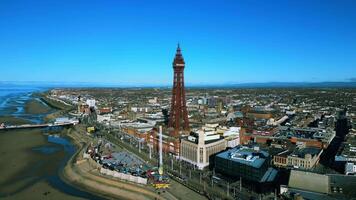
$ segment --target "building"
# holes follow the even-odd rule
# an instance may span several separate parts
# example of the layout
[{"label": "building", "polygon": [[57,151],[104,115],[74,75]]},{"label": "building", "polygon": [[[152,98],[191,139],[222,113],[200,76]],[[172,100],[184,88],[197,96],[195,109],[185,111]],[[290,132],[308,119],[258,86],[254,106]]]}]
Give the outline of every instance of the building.
[{"label": "building", "polygon": [[320,156],[322,152],[322,149],[313,147],[307,147],[305,148],[296,148],[287,158],[287,166],[293,167],[295,168],[310,169],[314,167],[315,167],[316,164],[318,164]]},{"label": "building", "polygon": [[75,125],[79,123],[79,120],[75,118],[61,117],[60,118],[56,118],[54,124],[58,125],[59,124],[67,124],[71,123]]},{"label": "building", "polygon": [[154,98],[148,100],[148,103],[151,104],[157,104],[158,102],[158,97],[154,97]]},{"label": "building", "polygon": [[273,117],[274,116],[270,113],[260,112],[249,111],[251,112],[246,113],[246,116],[250,118],[261,119],[267,119],[267,120]]},{"label": "building", "polygon": [[85,114],[83,113],[87,114],[91,114],[89,113],[91,112],[89,106],[85,103],[79,103],[78,106],[78,110],[77,112],[81,114]]},{"label": "building", "polygon": [[227,142],[227,147],[231,148],[235,147],[240,144],[240,133],[241,127],[222,127],[220,126],[216,128],[216,132],[223,136],[224,138]]},{"label": "building", "polygon": [[335,136],[335,131],[329,128],[328,129],[314,128],[303,128],[293,127],[281,126],[278,128],[278,132],[273,136],[279,138],[284,138],[289,140],[293,143],[303,143],[308,147],[316,147],[326,149],[327,147]]},{"label": "building", "polygon": [[240,177],[245,180],[261,183],[268,182],[272,182],[275,178],[277,174],[277,171],[269,167],[270,159],[269,153],[265,151],[259,149],[259,147],[239,146],[221,153],[217,154],[215,158],[215,168],[216,172],[223,174],[230,177]]},{"label": "building", "polygon": [[[164,129],[162,136],[163,141],[162,142],[162,150],[165,154],[166,153],[172,154],[177,156],[179,155],[180,147],[180,143],[177,139],[166,134],[166,132]],[[152,148],[152,150],[158,152],[159,148],[159,134],[157,130],[153,130],[149,133],[148,140],[148,144],[149,148]]]},{"label": "building", "polygon": [[[353,199],[356,194],[355,187],[356,189],[356,176],[348,176],[340,174],[321,174],[303,171],[295,170],[291,170],[291,171],[287,187],[283,189],[284,192],[298,193],[306,199]],[[282,193],[282,188],[280,192]]]},{"label": "building", "polygon": [[356,164],[351,162],[347,162],[345,165],[345,174],[348,175],[355,175],[356,173]]},{"label": "building", "polygon": [[287,167],[287,164],[288,156],[291,152],[289,150],[285,150],[281,152],[280,152],[273,156],[273,164],[278,167]]},{"label": "building", "polygon": [[110,107],[104,107],[99,109],[98,108],[98,112],[97,110],[98,114],[100,114],[100,115],[112,113],[112,108]]},{"label": "building", "polygon": [[181,159],[195,165],[200,169],[201,169],[209,165],[210,161],[209,158],[213,155],[224,150],[228,147],[232,148],[239,145],[239,135],[240,127],[231,127],[219,126],[219,124],[205,124],[201,129],[190,133],[190,135],[181,139]]},{"label": "building", "polygon": [[142,140],[147,141],[150,133],[153,129],[156,124],[154,121],[146,121],[148,122],[142,121],[131,121],[127,122],[123,122],[119,125],[121,129],[121,131],[127,134],[135,137],[139,139],[144,139]]},{"label": "building", "polygon": [[330,178],[326,175],[309,172],[303,171],[291,170],[290,177],[289,176],[288,186],[289,188],[293,188],[301,190],[305,190],[314,192],[327,194],[330,193]]},{"label": "building", "polygon": [[95,108],[96,104],[96,100],[94,99],[88,99],[87,98],[86,103],[89,107]]},{"label": "building", "polygon": [[209,165],[209,160],[210,156],[222,151],[226,149],[227,145],[227,141],[220,135],[210,131],[206,133],[203,129],[196,132],[198,133],[193,132],[188,136],[181,139],[181,146],[180,159],[184,161],[188,162],[198,167],[198,169],[203,169]]},{"label": "building", "polygon": [[249,128],[242,128],[240,132],[240,143],[243,144],[248,144],[253,141],[253,142],[261,144],[266,144],[268,140],[269,141],[273,139],[274,137],[275,132],[276,134],[277,128],[271,127],[265,127],[264,130],[257,130]]},{"label": "building", "polygon": [[340,149],[335,157],[335,160],[336,162],[345,163],[345,174],[355,174],[356,172],[356,133],[354,130],[350,130],[352,131],[347,135],[345,140],[342,144]]},{"label": "building", "polygon": [[106,125],[110,125],[109,124],[112,120],[112,116],[113,118],[112,114],[107,114],[103,115],[97,115],[97,122],[101,123],[105,123]]}]

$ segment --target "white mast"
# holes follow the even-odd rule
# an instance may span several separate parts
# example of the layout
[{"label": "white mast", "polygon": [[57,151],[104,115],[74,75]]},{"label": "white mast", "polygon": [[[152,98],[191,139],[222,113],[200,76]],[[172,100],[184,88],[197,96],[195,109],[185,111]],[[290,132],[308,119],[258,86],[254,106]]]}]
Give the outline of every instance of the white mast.
[{"label": "white mast", "polygon": [[162,150],[162,126],[159,126],[159,172],[161,176],[163,173],[163,157],[162,153],[163,155]]}]

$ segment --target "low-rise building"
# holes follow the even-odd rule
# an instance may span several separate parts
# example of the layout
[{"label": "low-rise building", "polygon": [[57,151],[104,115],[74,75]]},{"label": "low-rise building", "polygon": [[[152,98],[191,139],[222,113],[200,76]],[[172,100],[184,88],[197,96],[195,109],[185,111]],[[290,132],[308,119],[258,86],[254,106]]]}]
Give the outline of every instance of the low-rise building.
[{"label": "low-rise building", "polygon": [[350,130],[352,131],[347,135],[345,142],[344,142],[339,150],[339,151],[335,157],[335,161],[337,162],[341,162],[345,163],[345,174],[355,174],[356,166],[356,133],[354,130]]},{"label": "low-rise building", "polygon": [[99,113],[97,114],[101,114],[100,115],[112,113],[112,108],[110,107],[102,107],[104,108],[99,108],[97,112]]},{"label": "low-rise building", "polygon": [[[223,131],[222,134],[222,135],[227,142],[227,147],[233,148],[240,144],[240,132],[241,128],[239,127],[229,127],[229,128]],[[218,131],[219,133],[219,130]]]},{"label": "low-rise building", "polygon": [[156,124],[154,121],[124,121],[118,124],[118,125],[121,129],[121,131],[127,134],[143,140],[148,140],[149,133],[150,133]]},{"label": "low-rise building", "polygon": [[296,148],[287,158],[287,166],[293,167],[295,168],[310,169],[314,167],[319,161],[320,156],[322,152],[322,149],[313,147],[307,147],[305,148]]},{"label": "low-rise building", "polygon": [[273,156],[273,164],[278,167],[287,167],[287,160],[288,156],[291,152],[288,150],[284,150],[286,151],[283,151]]},{"label": "low-rise building", "polygon": [[325,129],[317,128],[302,128],[294,127],[280,126],[277,132],[274,136],[274,137],[284,139],[282,138],[287,139],[291,141],[292,143],[296,143],[298,142],[303,143],[308,147],[316,147],[326,149],[327,147],[335,136],[335,131],[330,128]]},{"label": "low-rise building", "polygon": [[259,147],[238,146],[232,149],[220,153],[215,156],[215,168],[216,172],[223,174],[230,177],[241,177],[246,180],[262,183],[263,182],[272,182],[275,178],[277,174],[277,171],[269,166],[270,161],[270,157],[268,152],[259,149]]}]

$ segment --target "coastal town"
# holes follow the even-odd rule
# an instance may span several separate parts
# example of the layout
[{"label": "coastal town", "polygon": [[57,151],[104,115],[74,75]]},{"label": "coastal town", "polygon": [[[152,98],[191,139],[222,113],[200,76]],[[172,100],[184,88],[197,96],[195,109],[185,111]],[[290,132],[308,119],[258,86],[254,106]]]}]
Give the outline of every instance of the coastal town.
[{"label": "coastal town", "polygon": [[168,1],[119,1],[58,1],[38,0],[34,1],[2,0],[0,6],[0,200],[356,200],[356,0],[338,0],[318,1],[303,0],[245,1],[240,0]]},{"label": "coastal town", "polygon": [[[356,93],[354,89],[315,89],[285,88],[265,89],[203,88],[181,88],[182,83],[174,83],[173,92],[168,88],[64,88],[52,89],[42,94],[42,99],[49,104],[58,104],[68,108],[52,125],[74,122],[75,134],[69,136],[74,138],[81,147],[81,153],[76,156],[70,173],[77,171],[91,174],[93,180],[101,178],[106,181],[126,183],[132,187],[132,191],[145,191],[150,198],[178,199],[180,191],[175,189],[177,184],[201,198],[218,199],[286,199],[295,198],[318,199],[347,199],[355,195],[353,188],[356,186],[355,123],[356,108],[354,104]],[[184,64],[179,45],[173,65],[175,71]],[[187,101],[184,105],[175,103]],[[85,181],[78,184],[85,187]],[[111,193],[105,189],[101,189],[106,193]],[[187,98],[182,101],[176,98]],[[1,126],[6,129],[6,123]]]},{"label": "coastal town", "polygon": [[[341,91],[330,89],[321,90],[313,89],[273,89],[266,91],[262,89],[189,89],[187,93],[187,109],[189,114],[190,132],[180,137],[179,143],[174,143],[169,134],[168,122],[169,118],[168,112],[170,105],[170,90],[162,88],[136,88],[132,89],[53,89],[48,94],[51,98],[66,102],[77,108],[71,115],[76,115],[86,127],[85,134],[93,138],[107,138],[108,144],[123,144],[134,151],[130,156],[146,158],[157,167],[159,152],[159,126],[163,126],[163,157],[165,170],[171,178],[184,184],[202,194],[211,197],[221,193],[223,198],[237,198],[241,195],[254,194],[258,199],[260,195],[272,198],[276,195],[280,198],[287,198],[293,195],[312,192],[318,198],[347,198],[354,195],[352,181],[356,167],[354,151],[355,147],[355,106],[349,103],[355,100],[355,91],[351,89]],[[106,152],[93,160],[103,159],[100,163],[112,163],[122,165],[114,152]],[[135,170],[142,170],[143,165],[139,162],[130,164],[140,166],[128,174],[148,178]],[[121,172],[121,167],[117,168],[102,164],[102,168]],[[324,187],[320,186],[320,178],[326,181]],[[306,184],[307,179],[310,184]]]},{"label": "coastal town", "polygon": [[[45,105],[58,110],[46,116],[44,123],[14,124],[5,120],[1,121],[0,130],[24,129],[65,130],[66,136],[72,138],[79,152],[72,156],[63,170],[63,178],[77,187],[85,187],[97,195],[107,194],[111,198],[140,199],[186,199],[193,195],[197,199],[348,199],[356,195],[353,189],[356,185],[355,123],[356,119],[356,91],[352,88],[337,89],[325,88],[184,88],[184,70],[185,62],[178,44],[173,63],[174,79],[172,88],[56,88],[34,94],[35,99],[26,104],[28,110],[39,109]],[[48,136],[48,141],[56,140],[57,134]]]}]

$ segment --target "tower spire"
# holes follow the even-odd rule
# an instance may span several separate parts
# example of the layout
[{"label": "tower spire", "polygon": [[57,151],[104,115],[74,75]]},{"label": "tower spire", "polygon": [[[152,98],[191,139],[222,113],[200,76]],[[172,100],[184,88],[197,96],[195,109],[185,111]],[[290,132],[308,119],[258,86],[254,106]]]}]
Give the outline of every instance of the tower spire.
[{"label": "tower spire", "polygon": [[173,68],[174,67],[178,64],[179,66],[179,64],[181,65],[185,64],[184,59],[181,52],[180,44],[178,42],[177,47],[177,48],[173,64]]},{"label": "tower spire", "polygon": [[184,80],[184,73],[185,63],[181,51],[179,43],[178,43],[176,52],[175,57],[173,62],[174,76],[173,81],[172,96],[170,116],[169,123],[169,127],[174,129],[173,137],[179,137],[179,133],[182,131],[189,131],[189,126],[188,115],[187,111],[185,95]]}]

